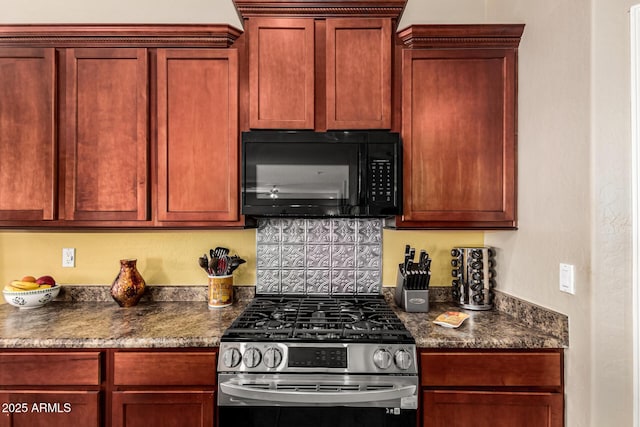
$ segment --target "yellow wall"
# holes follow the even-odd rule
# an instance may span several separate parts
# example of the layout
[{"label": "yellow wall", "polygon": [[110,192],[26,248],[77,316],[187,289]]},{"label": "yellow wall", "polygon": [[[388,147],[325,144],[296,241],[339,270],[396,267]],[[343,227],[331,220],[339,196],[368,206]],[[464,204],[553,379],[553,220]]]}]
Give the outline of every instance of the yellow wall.
[{"label": "yellow wall", "polygon": [[[148,284],[206,284],[206,274],[198,265],[197,259],[211,248],[223,246],[247,260],[234,274],[236,284],[255,284],[255,230],[206,231],[129,231],[107,232],[0,232],[0,278],[3,283],[28,274],[35,276],[50,274],[61,284],[110,284],[118,273],[120,259],[131,258],[138,259],[138,269]],[[76,248],[76,268],[61,268],[62,249],[66,247]]]},{"label": "yellow wall", "polygon": [[[129,258],[138,259],[138,269],[148,284],[156,285],[160,284],[189,285],[206,283],[205,273],[198,267],[197,258],[214,246],[224,246],[248,261],[234,273],[235,285],[256,285],[256,230],[204,230],[199,231],[119,231],[59,232],[9,231],[0,232],[0,283],[4,284],[27,275],[52,275],[61,284],[110,284],[118,273],[120,259]],[[450,249],[454,246],[483,244],[483,232],[407,231],[383,230],[383,285],[395,285],[397,264],[402,262],[405,244],[410,244],[418,250],[425,248],[434,260],[432,266],[432,285],[450,285]],[[66,247],[76,248],[76,268],[61,268],[62,250]]]},{"label": "yellow wall", "polygon": [[383,230],[383,285],[395,285],[397,278],[397,266],[402,262],[406,243],[412,246],[418,254],[421,249],[425,249],[433,260],[431,267],[431,286],[451,286],[451,248],[458,246],[478,246],[483,244],[485,233],[478,231],[413,231]]}]

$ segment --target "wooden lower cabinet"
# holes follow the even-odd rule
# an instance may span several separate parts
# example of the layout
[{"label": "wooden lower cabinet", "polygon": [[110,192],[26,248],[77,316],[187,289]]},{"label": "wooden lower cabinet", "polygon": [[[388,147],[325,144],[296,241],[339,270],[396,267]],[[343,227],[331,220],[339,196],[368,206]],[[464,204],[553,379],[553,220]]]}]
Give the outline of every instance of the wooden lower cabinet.
[{"label": "wooden lower cabinet", "polygon": [[114,392],[112,396],[112,427],[178,426],[191,427],[210,427],[214,425],[215,392],[213,390],[207,391],[183,391],[122,391]]},{"label": "wooden lower cabinet", "polygon": [[214,425],[215,415],[216,363],[216,352],[210,350],[202,351],[184,350],[153,351],[147,350],[125,351],[114,351],[111,359],[113,368],[111,375],[113,387],[110,396],[111,427],[122,427],[170,426],[177,427],[210,427]]},{"label": "wooden lower cabinet", "polygon": [[423,427],[448,427],[463,426],[486,427],[554,427],[563,425],[563,398],[561,393],[528,392],[448,391],[439,390],[422,392],[422,411]]},{"label": "wooden lower cabinet", "polygon": [[22,351],[14,350],[0,352],[0,427],[34,427],[101,426],[102,405],[101,400],[101,377],[100,373],[101,355],[100,351],[58,351],[52,350],[40,351],[34,350]]},{"label": "wooden lower cabinet", "polygon": [[112,349],[90,350],[40,349],[0,351],[0,427],[134,427],[138,426],[211,427],[215,426],[216,372],[217,352],[213,349],[189,348],[171,349]]},{"label": "wooden lower cabinet", "polygon": [[545,350],[434,350],[422,350],[420,354],[421,398],[421,417],[423,427],[457,426],[492,427],[563,427],[564,418],[563,353],[561,349]]},{"label": "wooden lower cabinet", "polygon": [[77,426],[96,427],[100,426],[101,414],[100,396],[98,391],[72,391],[52,390],[48,391],[36,390],[2,390],[0,394],[0,427],[60,427]]}]

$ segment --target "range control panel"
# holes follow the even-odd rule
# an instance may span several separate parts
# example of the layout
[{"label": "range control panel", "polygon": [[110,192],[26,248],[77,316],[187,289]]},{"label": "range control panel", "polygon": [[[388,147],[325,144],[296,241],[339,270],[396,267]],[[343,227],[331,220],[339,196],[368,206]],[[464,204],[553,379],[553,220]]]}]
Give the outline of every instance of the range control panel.
[{"label": "range control panel", "polygon": [[220,346],[220,354],[218,362],[218,372],[333,372],[346,373],[413,374],[417,373],[415,345],[403,344],[353,344],[328,343],[323,345],[303,343],[295,343],[251,342],[246,343],[224,342]]}]

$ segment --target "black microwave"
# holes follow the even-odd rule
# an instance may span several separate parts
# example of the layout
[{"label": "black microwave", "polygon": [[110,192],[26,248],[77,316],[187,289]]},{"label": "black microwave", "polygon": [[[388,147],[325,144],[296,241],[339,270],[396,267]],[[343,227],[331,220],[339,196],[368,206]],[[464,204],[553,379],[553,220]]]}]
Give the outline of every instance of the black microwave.
[{"label": "black microwave", "polygon": [[400,137],[398,133],[379,131],[338,131],[324,132],[302,131],[251,131],[242,133],[242,214],[250,216],[340,217],[387,217],[401,214],[402,202],[402,166]]}]

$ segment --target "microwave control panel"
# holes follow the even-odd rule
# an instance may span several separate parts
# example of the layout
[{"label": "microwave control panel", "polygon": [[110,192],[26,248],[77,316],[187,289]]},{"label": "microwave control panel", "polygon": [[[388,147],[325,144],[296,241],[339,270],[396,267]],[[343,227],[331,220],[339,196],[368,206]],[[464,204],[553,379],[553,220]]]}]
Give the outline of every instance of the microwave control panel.
[{"label": "microwave control panel", "polygon": [[393,204],[395,196],[393,163],[390,159],[374,159],[370,161],[370,186],[369,197],[371,202],[377,204]]}]

